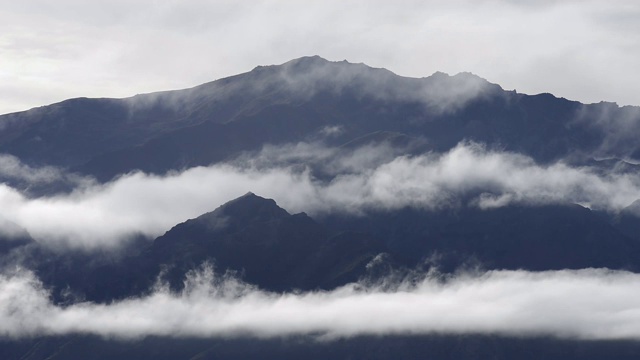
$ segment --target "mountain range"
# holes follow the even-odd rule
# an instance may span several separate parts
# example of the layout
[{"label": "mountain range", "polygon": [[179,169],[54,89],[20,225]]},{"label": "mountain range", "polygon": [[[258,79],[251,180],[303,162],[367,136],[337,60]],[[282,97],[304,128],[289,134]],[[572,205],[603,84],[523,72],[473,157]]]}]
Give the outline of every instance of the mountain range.
[{"label": "mountain range", "polygon": [[[16,270],[29,271],[47,295],[48,306],[62,309],[93,304],[106,307],[166,293],[190,295],[192,281],[206,267],[225,279],[222,287],[241,282],[238,298],[258,291],[279,294],[335,294],[350,288],[391,291],[435,277],[445,284],[461,274],[503,272],[548,273],[600,269],[627,274],[640,273],[639,141],[640,108],[609,103],[584,104],[546,94],[528,95],[510,91],[468,72],[450,76],[441,72],[421,79],[401,77],[387,70],[311,56],[272,66],[260,66],[251,71],[188,89],[138,95],[123,99],[74,99],[0,117],[0,173],[7,209],[0,224],[1,287],[10,285]],[[581,358],[637,358],[640,345],[636,338],[588,339],[536,331],[525,336],[501,332],[393,331],[383,336],[363,333],[326,340],[318,333],[301,331],[290,336],[230,336],[146,335],[132,339],[89,331],[47,332],[36,326],[24,335],[0,324],[0,354],[7,359],[130,358],[346,358],[435,358],[440,359]],[[28,206],[69,204],[94,194],[112,194],[121,183],[143,178],[151,193],[126,193],[133,203],[166,196],[156,183],[200,169],[234,175],[229,182],[246,185],[246,194],[224,203],[211,203],[207,212],[185,218],[166,227],[112,223],[95,216],[105,229],[126,226],[115,245],[92,240],[79,245],[42,230],[44,212],[27,221]],[[276,176],[260,189],[277,191],[284,199],[270,198],[249,187],[265,174]],[[0,318],[10,318],[22,300],[0,297]],[[160,210],[171,214],[196,200],[169,198]],[[50,228],[83,229],[82,220],[53,218]],[[101,203],[88,201],[87,211]],[[192,190],[194,199],[207,196]],[[213,194],[225,193],[211,184]],[[25,206],[17,207],[16,193]],[[115,200],[103,206],[117,208]]]}]

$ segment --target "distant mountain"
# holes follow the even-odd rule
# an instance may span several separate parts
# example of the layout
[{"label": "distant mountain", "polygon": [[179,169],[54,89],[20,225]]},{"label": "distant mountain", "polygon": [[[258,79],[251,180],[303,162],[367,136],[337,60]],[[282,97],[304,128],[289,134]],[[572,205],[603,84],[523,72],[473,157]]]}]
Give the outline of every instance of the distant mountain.
[{"label": "distant mountain", "polygon": [[237,156],[241,151],[256,150],[267,144],[277,144],[317,139],[327,127],[340,127],[340,132],[324,140],[336,146],[379,131],[389,131],[425,139],[431,150],[445,151],[465,139],[484,143],[528,155],[543,163],[570,156],[573,161],[584,162],[596,157],[639,158],[640,147],[630,134],[634,129],[611,131],[619,125],[629,124],[640,117],[639,108],[618,106],[608,103],[585,105],[546,94],[526,95],[505,90],[467,72],[452,76],[440,73],[420,79],[397,76],[389,71],[346,62],[330,62],[316,56],[297,59],[281,65],[259,67],[247,73],[215,81],[190,89],[141,95],[125,99],[74,99],[28,111],[0,116],[0,152],[11,154],[28,163],[64,166],[105,180],[136,169],[156,173],[214,163]]},{"label": "distant mountain", "polygon": [[344,233],[330,235],[325,228],[304,213],[292,215],[276,205],[275,201],[249,193],[224,205],[212,212],[178,225],[156,240],[141,256],[140,263],[146,263],[152,269],[149,274],[158,275],[160,264],[169,268],[167,276],[171,284],[180,287],[186,272],[200,265],[203,261],[211,260],[220,271],[233,270],[242,275],[244,280],[269,290],[280,291],[323,289],[330,289],[356,280],[365,273],[365,266],[377,255],[386,250],[383,243],[357,233]]}]

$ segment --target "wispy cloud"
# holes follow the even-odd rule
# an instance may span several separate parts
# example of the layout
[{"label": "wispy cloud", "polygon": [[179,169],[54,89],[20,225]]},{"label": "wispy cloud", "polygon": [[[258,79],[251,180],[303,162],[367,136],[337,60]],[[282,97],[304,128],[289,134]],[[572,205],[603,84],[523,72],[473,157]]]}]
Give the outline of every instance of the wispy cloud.
[{"label": "wispy cloud", "polygon": [[57,167],[52,166],[34,167],[24,164],[15,156],[4,154],[0,154],[0,179],[6,181],[12,181],[20,184],[24,184],[34,186],[56,183],[64,183],[74,186],[87,186],[94,181],[89,178],[74,174],[70,174]]},{"label": "wispy cloud", "polygon": [[45,289],[33,274],[23,271],[8,275],[0,275],[0,336],[17,337],[80,333],[119,338],[137,338],[154,335],[176,337],[230,337],[245,336],[265,338],[307,334],[329,338],[370,335],[447,333],[486,333],[513,336],[547,335],[568,338],[591,339],[640,339],[640,308],[636,300],[640,294],[640,275],[626,272],[593,269],[549,272],[501,271],[462,275],[447,279],[429,276],[414,284],[400,284],[392,289],[352,284],[331,291],[281,294],[262,291],[228,276],[217,276],[207,267],[189,274],[184,292],[174,293],[160,286],[150,295],[105,304],[79,303],[63,307],[52,304]]},{"label": "wispy cloud", "polygon": [[[514,153],[490,150],[478,144],[462,143],[444,154],[429,153],[418,156],[393,155],[367,147],[343,153],[330,149],[317,152],[308,150],[318,147],[309,145],[291,145],[298,150],[293,153],[276,148],[268,148],[261,155],[250,157],[253,161],[194,168],[161,176],[137,172],[123,176],[107,184],[88,183],[67,194],[30,198],[7,185],[0,185],[1,216],[25,228],[39,241],[46,244],[88,248],[116,246],[129,236],[140,233],[155,237],[179,222],[195,217],[249,191],[274,199],[283,207],[292,212],[304,211],[313,215],[331,212],[361,213],[373,209],[392,210],[407,206],[435,210],[458,206],[496,207],[516,203],[534,204],[574,203],[615,212],[624,208],[640,197],[640,176],[634,172],[600,174],[588,168],[577,168],[561,163],[542,166],[525,156]],[[308,167],[301,165],[305,162],[324,161],[323,167],[334,174],[329,180],[316,178]],[[287,166],[298,158],[300,163]],[[382,144],[379,150],[387,149]]]},{"label": "wispy cloud", "polygon": [[637,141],[637,134],[640,133],[640,107],[630,107],[632,106],[620,107],[613,103],[606,103],[595,105],[583,105],[578,110],[574,122],[592,129],[601,136],[603,140],[598,149],[596,149],[593,156],[600,157],[617,157],[627,159],[636,162],[640,161],[640,147]]}]

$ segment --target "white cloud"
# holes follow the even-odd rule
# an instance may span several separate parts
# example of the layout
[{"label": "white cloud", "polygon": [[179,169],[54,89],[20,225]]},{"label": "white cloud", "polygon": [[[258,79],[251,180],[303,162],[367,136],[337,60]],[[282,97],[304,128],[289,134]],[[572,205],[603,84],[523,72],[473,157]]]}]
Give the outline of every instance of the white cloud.
[{"label": "white cloud", "polygon": [[638,105],[636,65],[640,55],[639,6],[636,1],[523,1],[489,0],[424,1],[406,0],[396,2],[351,0],[347,1],[175,1],[140,0],[135,2],[62,0],[55,3],[39,0],[20,3],[6,0],[0,8],[0,94],[6,101],[0,105],[0,113],[19,110],[76,96],[111,97],[129,96],[137,93],[187,87],[248,70],[257,65],[280,63],[304,55],[318,54],[333,60],[347,59],[389,69],[407,76],[422,77],[437,71],[452,73],[471,71],[505,87],[531,93],[547,92],[587,102],[605,100]]},{"label": "white cloud", "polygon": [[626,272],[595,269],[539,272],[513,271],[493,271],[482,274],[459,275],[444,281],[429,275],[415,285],[401,284],[392,289],[352,284],[326,292],[289,293],[279,294],[262,291],[229,277],[216,277],[209,267],[190,274],[184,291],[177,294],[160,287],[149,295],[106,304],[78,303],[62,307],[52,304],[41,284],[31,273],[22,271],[11,275],[0,275],[0,335],[12,337],[85,333],[107,337],[136,338],[152,335],[178,337],[279,337],[291,335],[310,334],[331,338],[364,335],[451,333],[487,333],[514,336],[548,335],[566,338],[593,339],[640,339],[640,308],[636,300],[640,294],[640,275]]},{"label": "white cloud", "polygon": [[599,133],[603,135],[603,140],[598,149],[594,150],[594,157],[607,157],[614,153],[619,157],[625,157],[631,161],[638,162],[631,155],[639,156],[633,153],[637,148],[637,134],[640,133],[640,107],[624,107],[620,108],[614,104],[600,104],[600,106],[585,105],[580,107],[573,122],[594,129]]},{"label": "white cloud", "polygon": [[[158,236],[176,224],[209,211],[249,191],[276,200],[280,206],[292,212],[304,211],[314,215],[330,212],[365,212],[372,209],[396,209],[408,206],[435,210],[455,206],[478,206],[482,208],[502,206],[515,202],[533,204],[562,203],[578,203],[595,208],[611,211],[618,211],[640,198],[640,176],[634,173],[599,175],[588,168],[574,168],[561,163],[541,167],[528,157],[512,153],[488,150],[479,145],[462,143],[447,153],[441,154],[430,153],[414,157],[393,155],[382,143],[379,148],[365,147],[341,154],[335,150],[304,144],[281,148],[268,148],[251,161],[194,168],[161,176],[138,173],[129,174],[103,185],[97,185],[88,181],[71,193],[35,198],[29,198],[5,184],[0,184],[0,216],[25,228],[37,240],[45,244],[92,248],[116,246],[130,235],[141,233],[151,236]],[[337,175],[330,181],[317,180],[307,168],[285,163],[297,159],[301,162],[325,161],[324,168]],[[462,203],[462,197],[475,195],[469,203]]]},{"label": "white cloud", "polygon": [[21,181],[31,184],[46,184],[56,182],[69,182],[77,185],[90,180],[84,179],[79,176],[71,175],[67,174],[60,169],[52,166],[36,167],[32,167],[22,163],[17,157],[5,154],[0,154],[0,179],[8,180]]}]

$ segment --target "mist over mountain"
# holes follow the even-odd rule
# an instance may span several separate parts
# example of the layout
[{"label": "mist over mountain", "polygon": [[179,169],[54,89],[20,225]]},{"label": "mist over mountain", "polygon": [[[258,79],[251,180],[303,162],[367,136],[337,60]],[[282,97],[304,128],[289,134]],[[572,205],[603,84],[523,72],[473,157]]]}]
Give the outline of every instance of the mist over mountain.
[{"label": "mist over mountain", "polygon": [[[409,78],[362,64],[329,61],[313,55],[186,89],[139,95],[123,99],[74,99],[0,117],[0,352],[6,359],[83,359],[92,347],[95,357],[176,358],[292,357],[311,352],[319,358],[388,357],[458,359],[523,357],[596,358],[605,353],[617,358],[631,358],[639,352],[640,324],[635,298],[640,278],[640,142],[640,108],[607,103],[583,104],[547,94],[527,95],[508,90],[470,73]],[[161,355],[154,349],[172,347]]]}]

